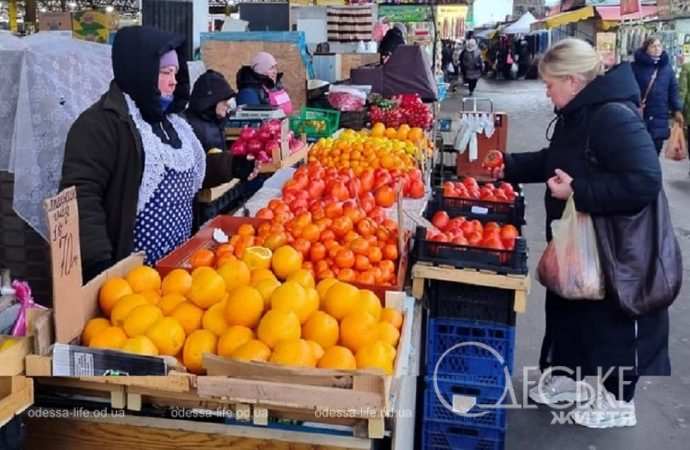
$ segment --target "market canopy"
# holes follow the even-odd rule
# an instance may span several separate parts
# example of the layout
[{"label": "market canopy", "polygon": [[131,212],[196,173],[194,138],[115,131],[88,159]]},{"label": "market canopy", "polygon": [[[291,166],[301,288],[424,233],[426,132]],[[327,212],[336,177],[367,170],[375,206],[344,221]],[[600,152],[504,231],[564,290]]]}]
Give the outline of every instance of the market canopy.
[{"label": "market canopy", "polygon": [[566,12],[547,17],[539,21],[534,22],[532,29],[539,28],[544,28],[548,29],[552,28],[556,28],[567,24],[589,19],[595,16],[595,6],[588,6],[575,10]]},{"label": "market canopy", "polygon": [[528,34],[531,30],[531,25],[537,21],[537,20],[529,11],[522,16],[515,22],[506,27],[506,28],[501,31],[506,34]]}]

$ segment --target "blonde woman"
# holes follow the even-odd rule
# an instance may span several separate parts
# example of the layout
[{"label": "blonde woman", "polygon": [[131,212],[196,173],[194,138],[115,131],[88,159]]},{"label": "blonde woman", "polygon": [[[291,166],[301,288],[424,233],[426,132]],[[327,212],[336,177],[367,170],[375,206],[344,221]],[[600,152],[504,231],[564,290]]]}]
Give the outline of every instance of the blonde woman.
[{"label": "blonde woman", "polygon": [[[662,183],[662,176],[654,144],[637,110],[640,100],[640,91],[629,64],[621,64],[604,73],[600,57],[588,43],[574,38],[556,43],[541,59],[539,70],[557,114],[550,128],[550,145],[542,151],[510,155],[497,174],[512,182],[531,183],[546,183],[545,204],[547,220],[547,242],[551,239],[550,223],[561,216],[567,199],[573,194],[578,211],[598,215],[635,213],[656,199]],[[539,365],[545,376],[529,393],[533,401],[544,404],[589,401],[578,407],[573,417],[577,423],[594,429],[636,425],[634,398],[635,386],[640,375],[670,375],[668,348],[669,319],[667,309],[636,319],[628,317],[613,300],[593,301],[564,299],[547,290],[545,306],[546,324]],[[581,389],[587,387],[575,373],[585,376],[612,373],[607,377],[601,376],[596,389]],[[587,161],[587,147],[598,162]],[[640,245],[635,242],[620,242],[624,246]]]}]

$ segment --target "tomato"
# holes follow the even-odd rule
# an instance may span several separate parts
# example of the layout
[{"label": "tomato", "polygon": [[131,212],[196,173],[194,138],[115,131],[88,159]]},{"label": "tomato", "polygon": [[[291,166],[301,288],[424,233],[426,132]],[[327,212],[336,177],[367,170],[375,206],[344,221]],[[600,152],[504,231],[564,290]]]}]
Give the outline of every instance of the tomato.
[{"label": "tomato", "polygon": [[311,182],[307,188],[307,193],[311,199],[320,199],[324,192],[326,186],[324,181],[320,179],[316,179]]},{"label": "tomato", "polygon": [[513,186],[509,183],[505,182],[501,182],[498,187],[503,190],[506,194],[507,196],[514,195],[515,193]]},{"label": "tomato", "polygon": [[346,200],[350,198],[350,194],[346,186],[342,184],[338,183],[333,185],[329,192],[333,199],[337,201],[342,201]]},{"label": "tomato", "polygon": [[370,269],[371,267],[370,261],[369,261],[368,257],[360,254],[356,254],[358,255],[355,255],[355,264],[354,266],[356,270],[361,271],[365,271]]},{"label": "tomato", "polygon": [[321,231],[318,225],[311,223],[304,227],[302,231],[301,237],[313,243],[319,241]]},{"label": "tomato", "polygon": [[447,229],[450,219],[446,211],[437,211],[432,218],[432,222],[435,227],[442,231],[444,231]]},{"label": "tomato", "polygon": [[349,192],[350,196],[350,198],[356,198],[362,191],[361,181],[357,178],[355,177],[350,180],[347,184],[347,188]]},{"label": "tomato", "polygon": [[321,242],[316,242],[311,245],[309,253],[309,259],[313,262],[322,262],[326,255],[327,251],[326,247]]},{"label": "tomato", "polygon": [[510,203],[511,201],[506,194],[504,190],[500,188],[496,190],[495,195],[495,200],[498,202],[506,203]]},{"label": "tomato", "polygon": [[325,211],[326,215],[328,218],[335,219],[341,217],[343,213],[343,208],[341,204],[335,202],[331,202],[325,206]]},{"label": "tomato", "polygon": [[479,246],[483,240],[483,236],[481,232],[479,231],[475,231],[471,233],[470,232],[469,236],[466,234],[469,245],[474,246]]},{"label": "tomato", "polygon": [[465,218],[460,216],[449,220],[449,221],[446,227],[446,230],[453,232],[460,231],[462,231],[462,225],[465,221]]},{"label": "tomato", "polygon": [[367,270],[368,271],[361,272],[357,275],[355,281],[362,284],[372,285],[376,283],[375,275],[374,275],[373,271]]},{"label": "tomato", "polygon": [[464,221],[461,225],[461,229],[463,232],[465,236],[469,236],[470,234],[474,233],[475,229],[474,223],[471,221]]},{"label": "tomato", "polygon": [[284,202],[280,199],[271,199],[268,204],[268,208],[272,210],[276,210],[277,207],[284,204]]},{"label": "tomato", "polygon": [[376,177],[373,188],[373,190],[377,190],[383,186],[387,186],[393,183],[393,179],[389,172],[385,172],[381,173],[381,175]]},{"label": "tomato", "polygon": [[369,248],[369,243],[366,239],[359,237],[349,242],[349,248],[357,255],[367,255]]},{"label": "tomato", "polygon": [[340,249],[337,253],[335,257],[335,262],[338,267],[343,268],[350,268],[354,266],[355,262],[355,255],[351,250],[347,249]]},{"label": "tomato", "polygon": [[496,230],[500,231],[501,229],[500,225],[498,223],[494,222],[487,222],[484,226],[484,232],[486,232],[490,230]]},{"label": "tomato", "polygon": [[355,281],[356,277],[356,275],[355,271],[349,268],[343,268],[338,274],[338,279],[341,281],[346,282],[350,282]]},{"label": "tomato", "polygon": [[370,245],[370,246],[367,252],[367,256],[370,262],[375,264],[381,262],[383,259],[383,254],[382,250],[378,247],[374,245]]},{"label": "tomato", "polygon": [[479,233],[483,233],[483,227],[482,223],[478,220],[475,219],[470,222],[473,224],[475,231],[478,231]]},{"label": "tomato", "polygon": [[324,243],[330,241],[335,240],[335,233],[331,230],[329,229],[325,229],[325,230],[321,232],[320,238],[320,242]]},{"label": "tomato", "polygon": [[273,219],[274,215],[273,211],[271,209],[267,208],[261,208],[256,214],[256,218],[263,219]]},{"label": "tomato", "polygon": [[298,210],[303,210],[308,208],[308,204],[307,200],[299,198],[297,198],[289,204],[290,209],[293,213],[297,213]]},{"label": "tomato", "polygon": [[464,236],[459,235],[452,238],[451,243],[458,245],[466,246],[469,244],[467,240]]},{"label": "tomato", "polygon": [[374,174],[373,170],[369,169],[365,169],[362,173],[359,178],[361,185],[361,192],[369,192],[373,190],[375,181]]},{"label": "tomato", "polygon": [[357,222],[356,226],[357,232],[361,235],[365,237],[371,236],[375,233],[376,229],[376,225],[370,218],[364,218]]},{"label": "tomato", "polygon": [[479,185],[474,177],[465,177],[462,182],[462,183],[468,190],[473,189],[479,189]]},{"label": "tomato", "polygon": [[504,165],[503,153],[497,150],[492,150],[487,153],[482,163],[482,166],[488,169],[498,168]]},{"label": "tomato", "polygon": [[392,206],[395,202],[395,193],[393,189],[389,186],[382,186],[377,189],[375,193],[375,197],[377,205],[384,208],[388,208]]},{"label": "tomato", "polygon": [[380,224],[384,221],[386,217],[385,212],[380,206],[376,206],[375,208],[368,213],[369,218],[371,218],[375,222]]},{"label": "tomato", "polygon": [[481,244],[482,247],[497,250],[503,250],[504,248],[503,244],[499,236],[497,235],[492,235],[483,240]]},{"label": "tomato", "polygon": [[393,261],[397,260],[398,256],[398,250],[396,245],[392,244],[388,244],[384,247],[383,251],[383,255],[385,259]]},{"label": "tomato", "polygon": [[455,186],[452,182],[448,181],[443,183],[443,197],[447,197],[451,198],[458,197],[460,196]]},{"label": "tomato", "polygon": [[361,208],[368,214],[376,205],[375,196],[370,192],[367,192],[360,194],[359,201]]},{"label": "tomato", "polygon": [[420,180],[413,180],[408,193],[410,198],[418,199],[424,197],[425,192],[425,188],[424,183]]},{"label": "tomato", "polygon": [[284,197],[290,194],[294,195],[302,189],[301,187],[298,187],[297,182],[294,180],[289,180],[283,185],[282,192]]}]

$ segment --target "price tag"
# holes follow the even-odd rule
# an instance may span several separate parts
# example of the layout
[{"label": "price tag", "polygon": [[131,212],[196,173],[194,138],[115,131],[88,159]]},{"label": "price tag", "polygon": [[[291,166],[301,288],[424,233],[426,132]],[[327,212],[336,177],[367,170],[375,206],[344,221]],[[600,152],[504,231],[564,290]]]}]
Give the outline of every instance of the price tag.
[{"label": "price tag", "polygon": [[474,206],[471,208],[471,212],[474,214],[481,215],[485,215],[489,213],[489,209],[485,207]]},{"label": "price tag", "polygon": [[[71,334],[66,328],[79,327],[78,332],[84,324],[74,323],[75,312],[83,309],[81,292],[82,284],[82,277],[79,232],[79,217],[77,203],[76,189],[72,187],[66,189],[55,196],[44,201],[44,209],[47,215],[53,284],[53,302],[56,323],[70,323],[69,327],[56,327],[56,341],[65,342]],[[61,337],[60,332],[61,328],[68,334]]]}]

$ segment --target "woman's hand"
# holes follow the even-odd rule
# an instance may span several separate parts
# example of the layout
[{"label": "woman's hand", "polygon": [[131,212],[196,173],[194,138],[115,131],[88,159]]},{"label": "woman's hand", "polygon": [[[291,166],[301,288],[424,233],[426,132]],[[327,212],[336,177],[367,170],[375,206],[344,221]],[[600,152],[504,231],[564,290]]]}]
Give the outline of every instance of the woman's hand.
[{"label": "woman's hand", "polygon": [[551,192],[551,196],[557,199],[563,200],[567,200],[573,193],[571,185],[573,178],[562,170],[556,168],[554,176],[547,180],[547,184]]}]

